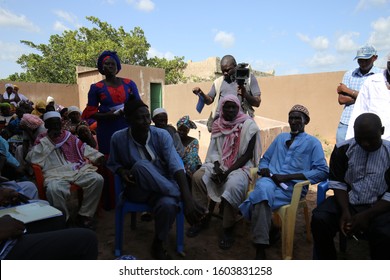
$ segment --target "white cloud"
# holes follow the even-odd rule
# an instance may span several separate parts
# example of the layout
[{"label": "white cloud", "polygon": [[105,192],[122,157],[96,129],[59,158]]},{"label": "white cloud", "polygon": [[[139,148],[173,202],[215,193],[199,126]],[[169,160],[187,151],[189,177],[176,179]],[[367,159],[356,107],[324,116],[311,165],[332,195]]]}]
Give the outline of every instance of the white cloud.
[{"label": "white cloud", "polygon": [[33,52],[32,49],[20,43],[20,44],[9,42],[4,41],[0,41],[0,50],[1,48],[0,57],[0,63],[3,67],[0,67],[0,78],[5,78],[12,74],[16,72],[20,72],[24,71],[19,64],[16,63],[17,59],[23,54],[28,54]]},{"label": "white cloud", "polygon": [[70,28],[68,27],[63,23],[59,21],[56,21],[53,26],[53,28],[55,31],[62,32],[66,30],[70,30]]},{"label": "white cloud", "polygon": [[329,41],[326,37],[322,36],[318,36],[312,39],[308,36],[304,34],[298,33],[297,34],[298,38],[302,41],[309,44],[310,46],[316,50],[324,50],[328,48],[329,46]]},{"label": "white cloud", "polygon": [[390,45],[390,16],[386,18],[380,18],[376,21],[370,24],[373,30],[371,34],[369,39],[369,43],[374,45],[378,50],[388,50]]},{"label": "white cloud", "polygon": [[336,42],[336,47],[335,45],[336,50],[342,53],[352,52],[356,51],[359,47],[357,43],[354,40],[354,38],[359,36],[360,34],[357,32],[351,32],[349,33],[340,35],[337,39]]},{"label": "white cloud", "polygon": [[223,48],[228,48],[233,46],[235,42],[235,38],[233,34],[234,33],[229,33],[222,31],[218,31],[214,38],[214,41],[222,45]]},{"label": "white cloud", "polygon": [[76,16],[72,14],[62,10],[57,10],[53,11],[55,15],[61,19],[74,25],[76,25],[78,20]]},{"label": "white cloud", "polygon": [[371,8],[375,8],[386,5],[386,4],[390,3],[390,0],[360,0],[355,9],[356,12]]},{"label": "white cloud", "polygon": [[29,31],[34,32],[38,32],[40,31],[39,27],[29,20],[23,15],[18,15],[14,14],[6,9],[0,8],[0,26],[7,27],[15,27]]},{"label": "white cloud", "polygon": [[142,11],[149,12],[153,10],[154,10],[155,6],[154,2],[150,0],[127,0],[128,3],[132,5],[137,9]]},{"label": "white cloud", "polygon": [[263,60],[255,60],[255,61],[251,63],[251,67],[255,70],[266,72],[271,71],[276,69],[282,65],[282,63],[278,62],[267,62]]},{"label": "white cloud", "polygon": [[320,52],[318,53],[317,53],[311,58],[307,60],[307,62],[308,66],[312,67],[317,68],[325,66],[329,66],[334,64],[337,63],[337,60],[335,56],[330,54]]},{"label": "white cloud", "polygon": [[151,47],[148,52],[147,57],[148,55],[148,58],[158,57],[159,58],[164,58],[170,60],[174,59],[174,54],[170,52],[169,51],[164,53],[157,50],[152,47]]}]

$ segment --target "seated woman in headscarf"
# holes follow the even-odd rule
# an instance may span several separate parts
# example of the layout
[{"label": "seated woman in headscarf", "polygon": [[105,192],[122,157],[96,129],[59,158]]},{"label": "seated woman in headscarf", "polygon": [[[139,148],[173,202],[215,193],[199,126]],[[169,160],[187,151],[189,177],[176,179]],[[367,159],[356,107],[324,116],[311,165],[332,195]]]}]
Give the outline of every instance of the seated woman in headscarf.
[{"label": "seated woman in headscarf", "polygon": [[198,139],[192,137],[188,135],[191,128],[192,129],[196,129],[197,127],[195,123],[191,121],[188,115],[181,118],[177,123],[177,131],[181,139],[181,141],[184,147],[184,155],[182,156],[183,162],[185,166],[186,174],[191,178],[193,173],[199,168],[202,163],[198,153],[199,151],[199,144]]},{"label": "seated woman in headscarf", "polygon": [[[259,160],[261,154],[260,135],[260,129],[252,118],[240,111],[240,103],[236,95],[229,94],[221,99],[219,117],[213,123],[210,144],[207,153],[205,161],[199,170],[194,173],[192,179],[192,190],[195,201],[205,208],[207,208],[209,202],[222,203],[223,207],[223,215],[222,219],[223,233],[219,243],[220,249],[228,249],[234,244],[234,228],[239,211],[238,207],[245,200],[248,189],[248,185],[250,178],[250,168],[256,166]],[[187,232],[187,237],[194,237],[198,235],[201,230],[208,226],[211,213],[198,224],[192,226]]]},{"label": "seated woman in headscarf", "polygon": [[30,114],[23,114],[19,126],[23,133],[22,138],[23,141],[22,145],[18,146],[15,152],[15,157],[22,165],[26,167],[29,174],[33,173],[32,172],[31,168],[27,168],[28,164],[24,161],[27,154],[30,150],[34,143],[37,137],[48,130],[44,127],[44,123],[42,119],[36,115]]},{"label": "seated woman in headscarf", "polygon": [[43,115],[46,111],[46,102],[42,100],[38,100],[40,101],[37,101],[32,112],[30,113],[33,115],[35,115],[41,118],[42,120],[43,116]]}]

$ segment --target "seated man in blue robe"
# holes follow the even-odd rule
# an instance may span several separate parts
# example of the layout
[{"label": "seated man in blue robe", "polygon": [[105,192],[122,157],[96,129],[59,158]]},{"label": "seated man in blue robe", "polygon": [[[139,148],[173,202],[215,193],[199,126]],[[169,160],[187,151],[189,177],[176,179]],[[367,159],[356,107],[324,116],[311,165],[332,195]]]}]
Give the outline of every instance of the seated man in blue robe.
[{"label": "seated man in blue robe", "polygon": [[[327,179],[329,170],[326,161],[321,143],[318,139],[304,132],[305,125],[310,122],[309,112],[306,107],[300,105],[296,105],[291,108],[288,117],[291,133],[280,133],[271,144],[260,161],[258,174],[261,176],[256,182],[254,190],[250,193],[248,198],[240,206],[240,210],[244,217],[251,220],[253,240],[256,247],[256,259],[266,259],[265,249],[270,243],[270,234],[272,218],[272,211],[290,203],[293,192],[293,187],[298,181],[305,180],[309,180],[311,184],[315,184]],[[301,196],[305,196],[308,190],[304,188]],[[281,187],[281,183],[284,183],[285,189]]]},{"label": "seated man in blue robe", "polygon": [[152,206],[155,222],[155,235],[152,246],[152,256],[156,259],[169,259],[170,257],[164,247],[164,243],[175,220],[176,214],[179,209],[179,202],[183,201],[186,219],[191,224],[198,222],[203,216],[205,212],[192,198],[185,174],[183,162],[174,147],[172,138],[167,131],[151,126],[151,117],[147,105],[140,100],[129,99],[125,104],[124,111],[129,127],[116,132],[112,137],[109,159],[107,165],[110,170],[121,177],[124,187],[124,197],[133,202],[147,203]]}]

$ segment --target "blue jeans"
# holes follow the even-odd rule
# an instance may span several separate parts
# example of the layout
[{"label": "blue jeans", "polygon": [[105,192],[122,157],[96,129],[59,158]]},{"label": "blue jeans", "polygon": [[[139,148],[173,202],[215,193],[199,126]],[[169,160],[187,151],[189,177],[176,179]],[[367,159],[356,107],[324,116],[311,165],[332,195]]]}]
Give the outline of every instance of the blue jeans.
[{"label": "blue jeans", "polygon": [[340,122],[337,129],[336,138],[336,144],[337,144],[344,141],[345,139],[348,127],[348,125]]}]

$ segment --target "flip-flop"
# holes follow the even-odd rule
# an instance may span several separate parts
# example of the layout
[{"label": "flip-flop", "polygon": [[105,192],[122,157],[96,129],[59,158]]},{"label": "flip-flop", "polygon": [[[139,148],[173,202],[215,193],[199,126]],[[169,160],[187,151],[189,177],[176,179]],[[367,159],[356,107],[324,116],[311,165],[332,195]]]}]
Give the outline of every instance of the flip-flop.
[{"label": "flip-flop", "polygon": [[235,239],[231,237],[228,237],[224,236],[219,242],[219,248],[225,250],[226,250],[230,249],[233,245],[235,241]]}]

